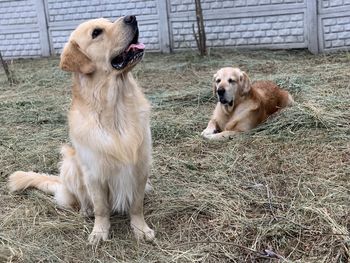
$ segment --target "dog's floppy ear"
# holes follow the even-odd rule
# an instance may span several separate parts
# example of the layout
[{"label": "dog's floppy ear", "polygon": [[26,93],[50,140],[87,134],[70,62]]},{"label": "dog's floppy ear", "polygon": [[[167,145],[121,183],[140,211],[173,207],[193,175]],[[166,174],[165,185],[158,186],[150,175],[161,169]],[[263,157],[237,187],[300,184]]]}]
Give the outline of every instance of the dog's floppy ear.
[{"label": "dog's floppy ear", "polygon": [[61,69],[65,71],[78,72],[85,74],[89,74],[95,71],[96,67],[95,66],[89,57],[82,52],[78,44],[74,40],[70,40],[65,46],[61,55],[60,66]]},{"label": "dog's floppy ear", "polygon": [[239,81],[242,89],[242,93],[243,95],[249,93],[249,92],[251,88],[250,80],[247,74],[243,71],[242,70]]}]

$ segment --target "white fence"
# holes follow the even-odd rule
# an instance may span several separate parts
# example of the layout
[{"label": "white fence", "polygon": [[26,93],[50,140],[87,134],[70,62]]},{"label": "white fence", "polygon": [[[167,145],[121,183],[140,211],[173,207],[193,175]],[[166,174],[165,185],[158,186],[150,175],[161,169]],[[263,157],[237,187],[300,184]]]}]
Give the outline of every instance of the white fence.
[{"label": "white fence", "polygon": [[[95,0],[91,1],[81,0],[0,0],[0,50],[5,58],[49,56],[60,52],[70,33],[80,22],[93,18],[104,17],[112,20],[120,16],[133,14],[138,16],[141,40],[146,44],[148,50],[166,52],[196,47],[192,26],[195,22],[194,0]],[[350,0],[202,0],[202,5],[207,36],[207,46],[212,47],[261,48],[283,49],[294,48],[307,48],[314,53],[350,48]]]}]

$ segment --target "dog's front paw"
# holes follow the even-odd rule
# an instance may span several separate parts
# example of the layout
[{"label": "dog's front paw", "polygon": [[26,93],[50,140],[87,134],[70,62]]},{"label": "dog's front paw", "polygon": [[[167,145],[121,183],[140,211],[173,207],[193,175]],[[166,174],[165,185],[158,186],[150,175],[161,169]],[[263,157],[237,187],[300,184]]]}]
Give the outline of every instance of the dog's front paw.
[{"label": "dog's front paw", "polygon": [[216,134],[204,134],[203,137],[209,140],[211,140],[215,139],[216,135],[215,137]]},{"label": "dog's front paw", "polygon": [[205,137],[206,139],[206,136],[211,135],[215,133],[215,129],[207,128],[206,129],[202,131],[201,136]]},{"label": "dog's front paw", "polygon": [[132,225],[132,227],[135,237],[138,241],[144,240],[145,239],[146,241],[150,241],[154,240],[155,236],[155,231],[150,228],[149,228],[147,224],[144,224],[143,227],[138,227],[134,225]]},{"label": "dog's front paw", "polygon": [[209,134],[204,136],[206,139],[211,140],[226,140],[231,138],[230,136],[223,133],[216,133],[214,134]]},{"label": "dog's front paw", "polygon": [[88,239],[90,244],[94,245],[99,243],[101,241],[105,241],[108,239],[110,224],[109,222],[100,223],[96,224],[96,221],[93,229]]},{"label": "dog's front paw", "polygon": [[95,245],[99,243],[101,241],[106,241],[108,238],[108,231],[101,231],[93,230],[91,234],[89,236],[88,240],[91,245]]}]

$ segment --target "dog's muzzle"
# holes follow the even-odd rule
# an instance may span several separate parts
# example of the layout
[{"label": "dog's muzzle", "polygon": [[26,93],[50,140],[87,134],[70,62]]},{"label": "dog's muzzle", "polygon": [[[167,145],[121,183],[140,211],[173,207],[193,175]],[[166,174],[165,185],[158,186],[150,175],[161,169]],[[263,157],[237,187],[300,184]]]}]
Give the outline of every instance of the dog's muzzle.
[{"label": "dog's muzzle", "polygon": [[224,98],[224,96],[219,96],[219,100],[221,104],[226,105],[232,106],[233,104],[233,100],[229,101]]},{"label": "dog's muzzle", "polygon": [[125,17],[124,18],[124,23],[133,27],[135,31],[134,36],[134,37],[126,49],[120,54],[112,58],[111,63],[112,67],[115,69],[119,70],[123,69],[127,66],[130,65],[135,64],[142,60],[144,53],[145,45],[142,43],[138,42],[139,35],[139,31],[136,18],[135,16],[127,16]]},{"label": "dog's muzzle", "polygon": [[217,90],[218,97],[221,104],[232,106],[233,104],[233,100],[230,101],[226,100],[225,95],[225,89],[221,87],[220,86]]}]

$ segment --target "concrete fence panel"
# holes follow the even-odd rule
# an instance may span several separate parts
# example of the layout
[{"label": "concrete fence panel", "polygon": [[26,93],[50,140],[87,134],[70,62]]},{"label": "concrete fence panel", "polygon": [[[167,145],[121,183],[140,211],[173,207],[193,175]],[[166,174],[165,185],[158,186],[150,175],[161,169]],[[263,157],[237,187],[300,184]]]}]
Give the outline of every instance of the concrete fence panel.
[{"label": "concrete fence panel", "polygon": [[[47,47],[47,40],[42,34],[40,24],[40,19],[38,11],[39,6],[37,4],[36,0],[15,0],[17,1],[9,0],[8,1],[0,0],[0,49],[4,57],[35,57],[49,54]],[[42,12],[44,12],[43,8],[41,7]],[[43,33],[45,34],[46,28]]]},{"label": "concrete fence panel", "polygon": [[158,8],[156,0],[118,0],[104,1],[58,0],[46,0],[47,17],[49,34],[50,38],[51,51],[54,55],[60,53],[63,46],[67,40],[72,30],[79,24],[84,21],[95,18],[103,17],[112,20],[125,15],[137,15],[138,17],[141,35],[141,39],[147,46],[148,50],[160,51],[159,22],[159,14],[161,10]]},{"label": "concrete fence panel", "polygon": [[[246,0],[228,1],[202,0],[202,4],[208,47],[241,47],[264,48],[308,48],[306,22],[306,3],[302,0]],[[190,1],[178,0],[169,0],[170,8],[170,29],[172,38],[172,46],[173,50],[191,48],[196,46],[195,39],[193,33],[193,25],[196,25],[194,5]]]},{"label": "concrete fence panel", "polygon": [[[137,15],[140,29],[140,40],[145,43],[148,50],[164,52],[197,48],[193,32],[196,28],[194,0],[69,0],[0,0],[0,50],[6,58],[38,57],[59,54],[73,29],[82,22],[89,19],[103,17],[113,20],[124,15]],[[201,0],[202,4],[208,47],[257,48],[285,49],[292,48],[307,48],[314,53],[350,49],[350,0]]]},{"label": "concrete fence panel", "polygon": [[329,51],[349,49],[350,47],[350,0],[323,0],[319,1],[318,12],[318,23],[319,27],[318,30],[320,52],[324,52]]}]

